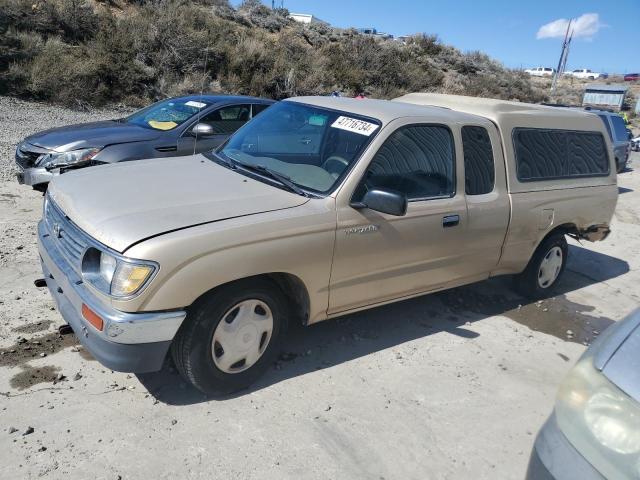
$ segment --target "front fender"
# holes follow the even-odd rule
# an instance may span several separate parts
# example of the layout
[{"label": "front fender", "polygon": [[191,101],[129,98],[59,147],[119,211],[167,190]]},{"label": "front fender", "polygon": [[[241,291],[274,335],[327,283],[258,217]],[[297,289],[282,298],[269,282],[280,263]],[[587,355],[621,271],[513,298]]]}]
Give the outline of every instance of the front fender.
[{"label": "front fender", "polygon": [[126,301],[114,301],[114,307],[124,311],[155,311],[184,308],[215,287],[237,280],[257,275],[273,273],[285,273],[296,276],[303,282],[308,292],[310,305],[309,320],[310,324],[325,317],[328,303],[328,288],[336,229],[334,199],[328,198],[310,201],[298,207],[236,218],[190,228],[158,236],[135,245],[125,252],[126,256],[156,261],[160,266],[160,270],[152,282],[139,297]]}]

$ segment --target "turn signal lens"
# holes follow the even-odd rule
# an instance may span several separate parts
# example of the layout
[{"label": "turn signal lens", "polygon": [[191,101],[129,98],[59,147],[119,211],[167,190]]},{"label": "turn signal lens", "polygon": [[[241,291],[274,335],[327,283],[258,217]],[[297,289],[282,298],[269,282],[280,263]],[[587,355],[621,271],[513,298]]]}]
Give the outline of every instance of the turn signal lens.
[{"label": "turn signal lens", "polygon": [[153,267],[148,265],[140,265],[123,262],[119,264],[113,277],[111,288],[111,294],[114,296],[124,296],[131,295],[143,286],[150,276],[153,271]]},{"label": "turn signal lens", "polygon": [[104,323],[101,317],[94,312],[86,305],[82,303],[82,309],[81,309],[83,317],[94,327],[101,332],[103,329]]}]

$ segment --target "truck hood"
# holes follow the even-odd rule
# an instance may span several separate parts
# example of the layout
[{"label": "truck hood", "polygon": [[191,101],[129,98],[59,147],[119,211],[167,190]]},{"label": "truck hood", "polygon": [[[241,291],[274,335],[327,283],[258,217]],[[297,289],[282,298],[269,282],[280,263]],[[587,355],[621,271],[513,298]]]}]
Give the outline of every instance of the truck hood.
[{"label": "truck hood", "polygon": [[108,145],[152,140],[159,137],[163,132],[113,120],[104,121],[73,125],[46,130],[27,137],[25,141],[33,145],[55,151],[63,152],[85,148],[102,148]]},{"label": "truck hood", "polygon": [[58,205],[68,218],[89,235],[101,243],[119,252],[123,252],[134,243],[168,232],[196,225],[242,216],[289,208],[304,204],[309,199],[253,179],[219,165],[201,155],[118,163],[76,170],[56,177],[49,185],[48,190],[51,199]]}]

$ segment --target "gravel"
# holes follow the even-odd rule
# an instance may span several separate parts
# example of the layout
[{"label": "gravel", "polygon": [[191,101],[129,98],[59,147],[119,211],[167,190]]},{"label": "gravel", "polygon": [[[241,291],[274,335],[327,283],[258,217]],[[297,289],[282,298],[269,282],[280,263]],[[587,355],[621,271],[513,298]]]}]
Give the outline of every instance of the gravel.
[{"label": "gravel", "polygon": [[131,110],[123,107],[107,109],[95,109],[88,111],[79,111],[37,102],[29,102],[5,96],[0,96],[0,123],[2,127],[0,134],[0,181],[13,180],[16,172],[14,165],[14,154],[16,145],[28,135],[45,130],[61,126],[120,117]]}]

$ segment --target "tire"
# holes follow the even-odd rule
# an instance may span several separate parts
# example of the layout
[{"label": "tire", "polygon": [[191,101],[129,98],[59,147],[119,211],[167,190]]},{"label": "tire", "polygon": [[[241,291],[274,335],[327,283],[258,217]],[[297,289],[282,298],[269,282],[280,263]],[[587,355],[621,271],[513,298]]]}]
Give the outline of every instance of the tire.
[{"label": "tire", "polygon": [[[288,325],[288,306],[284,294],[275,283],[267,279],[249,279],[224,286],[199,300],[189,309],[187,317],[173,341],[171,350],[174,362],[181,375],[199,390],[208,395],[223,395],[247,388],[264,373],[273,362],[280,349],[280,344]],[[238,356],[245,355],[244,360],[231,362]],[[271,331],[267,333],[261,330],[268,329],[270,315]],[[258,355],[255,363],[249,358]],[[242,353],[246,346],[248,353]],[[247,360],[252,364],[247,367]]]},{"label": "tire", "polygon": [[[564,234],[560,233],[555,233],[544,239],[535,251],[527,266],[523,272],[515,277],[515,285],[518,292],[529,299],[537,300],[551,296],[565,269],[568,253],[568,246]],[[545,262],[546,268],[542,270],[543,262]],[[557,259],[560,254],[561,258]],[[554,272],[553,276],[550,272]]]},{"label": "tire", "polygon": [[621,173],[624,172],[625,168],[625,164],[623,163],[621,164],[617,159],[616,161],[616,171],[617,173]]}]

